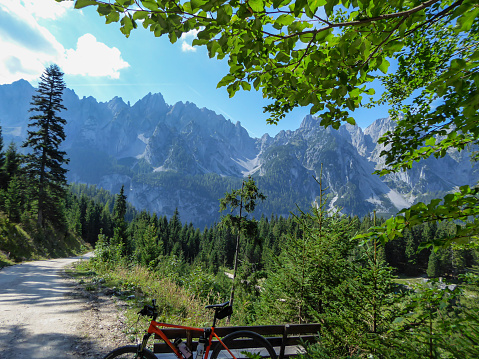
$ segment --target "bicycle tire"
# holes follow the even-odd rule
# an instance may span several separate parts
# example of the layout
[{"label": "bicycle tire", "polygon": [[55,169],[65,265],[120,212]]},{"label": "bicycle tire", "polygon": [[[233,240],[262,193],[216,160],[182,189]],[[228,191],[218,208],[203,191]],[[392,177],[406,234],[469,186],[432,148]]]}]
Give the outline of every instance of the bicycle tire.
[{"label": "bicycle tire", "polygon": [[[222,339],[223,342],[237,359],[250,359],[254,357],[246,355],[248,353],[253,355],[258,354],[262,356],[260,357],[267,358],[276,359],[276,354],[274,349],[268,341],[262,336],[257,333],[250,331],[238,331],[229,334]],[[218,342],[211,355],[211,359],[231,359],[233,358],[229,352]]]},{"label": "bicycle tire", "polygon": [[106,355],[103,359],[115,359],[113,358],[120,359],[158,359],[149,349],[144,349],[140,356],[136,356],[138,347],[135,345],[128,345],[130,346],[125,346],[117,348],[112,351]]}]

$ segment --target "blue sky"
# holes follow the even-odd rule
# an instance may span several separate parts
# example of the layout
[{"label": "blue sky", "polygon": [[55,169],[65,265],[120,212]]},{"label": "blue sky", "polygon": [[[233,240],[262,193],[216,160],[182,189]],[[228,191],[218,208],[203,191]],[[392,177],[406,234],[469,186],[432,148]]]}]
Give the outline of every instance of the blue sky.
[{"label": "blue sky", "polygon": [[[262,98],[262,94],[254,91],[237,93],[231,100],[225,88],[216,89],[217,82],[228,72],[227,62],[208,58],[206,48],[190,46],[194,36],[187,36],[178,40],[175,44],[170,44],[167,37],[157,38],[150,32],[140,27],[127,38],[119,31],[119,24],[106,24],[93,7],[75,11],[71,2],[57,3],[53,0],[0,0],[0,84],[8,84],[22,78],[27,80],[35,86],[45,67],[52,63],[58,64],[65,74],[64,79],[68,88],[72,88],[79,97],[92,96],[102,103],[118,96],[132,105],[147,94],[160,92],[168,104],[189,101],[212,110],[235,123],[239,120],[253,137],[261,137],[265,132],[273,136],[281,130],[294,130],[298,128],[304,116],[309,113],[309,108],[299,108],[290,114],[276,126],[266,124],[267,114],[263,114],[263,106],[269,102]],[[387,108],[357,110],[353,115],[359,126],[364,128],[377,118],[387,117]]]}]

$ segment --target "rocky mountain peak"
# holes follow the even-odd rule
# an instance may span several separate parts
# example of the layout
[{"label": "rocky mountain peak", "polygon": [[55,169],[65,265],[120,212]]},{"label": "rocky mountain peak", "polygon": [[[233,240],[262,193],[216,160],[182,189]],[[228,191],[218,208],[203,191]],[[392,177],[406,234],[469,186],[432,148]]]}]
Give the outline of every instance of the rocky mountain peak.
[{"label": "rocky mountain peak", "polygon": [[388,131],[392,131],[395,127],[396,125],[394,121],[389,117],[385,118],[381,118],[376,120],[364,130],[364,134],[370,137],[372,141],[372,142],[376,143],[379,138],[385,133]]},{"label": "rocky mountain peak", "polygon": [[306,115],[302,121],[300,127],[301,130],[311,130],[319,125],[320,120],[319,122],[318,118],[311,115]]},{"label": "rocky mountain peak", "polygon": [[107,106],[112,112],[117,113],[126,108],[129,108],[129,106],[125,103],[121,97],[115,96],[115,97],[108,102],[107,101]]},{"label": "rocky mountain peak", "polygon": [[169,111],[170,106],[168,106],[164,100],[163,96],[159,93],[152,94],[151,92],[139,100],[131,107],[135,115],[139,116],[152,117],[156,117]]}]

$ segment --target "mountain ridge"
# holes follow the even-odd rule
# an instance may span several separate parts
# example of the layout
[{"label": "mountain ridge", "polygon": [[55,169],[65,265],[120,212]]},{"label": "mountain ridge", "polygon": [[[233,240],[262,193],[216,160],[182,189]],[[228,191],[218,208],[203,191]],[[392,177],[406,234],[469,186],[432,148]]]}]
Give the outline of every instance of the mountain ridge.
[{"label": "mountain ridge", "polygon": [[[443,160],[429,159],[414,165],[411,171],[392,174],[381,178],[371,173],[385,164],[379,154],[385,148],[376,141],[385,131],[394,129],[395,124],[388,118],[378,119],[365,129],[347,124],[337,130],[321,127],[316,117],[306,116],[297,130],[281,131],[273,137],[265,134],[259,138],[252,138],[239,122],[234,123],[206,108],[199,108],[192,102],[167,104],[162,95],[149,93],[132,105],[117,96],[106,102],[99,102],[91,96],[80,99],[71,89],[64,92],[64,105],[69,109],[60,114],[68,121],[65,130],[68,139],[61,145],[70,158],[68,180],[96,185],[117,193],[122,184],[127,187],[129,201],[138,208],[171,216],[177,207],[183,220],[199,225],[211,224],[219,219],[218,200],[227,191],[240,186],[242,177],[250,175],[256,178],[270,198],[258,208],[258,214],[287,214],[298,204],[304,207],[314,203],[319,191],[313,177],[318,178],[323,167],[323,182],[329,189],[329,206],[345,213],[362,216],[374,210],[383,215],[391,215],[425,195],[450,191],[459,185],[476,181],[479,177],[477,168],[467,163],[467,153],[450,151]],[[28,82],[20,80],[10,85],[0,85],[0,125],[3,129],[4,143],[22,142],[26,135],[29,105],[34,89]]]}]

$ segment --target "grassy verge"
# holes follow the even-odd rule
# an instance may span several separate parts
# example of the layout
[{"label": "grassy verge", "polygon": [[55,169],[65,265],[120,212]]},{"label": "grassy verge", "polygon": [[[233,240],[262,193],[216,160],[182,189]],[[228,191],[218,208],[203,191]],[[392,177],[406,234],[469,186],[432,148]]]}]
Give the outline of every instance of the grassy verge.
[{"label": "grassy verge", "polygon": [[67,272],[82,284],[87,291],[95,291],[114,296],[127,303],[127,308],[124,314],[127,319],[128,334],[136,334],[135,326],[142,332],[147,326],[147,318],[141,318],[140,323],[136,325],[138,318],[137,312],[146,304],[151,304],[152,299],[156,299],[159,312],[158,321],[198,327],[206,327],[211,325],[213,313],[204,308],[208,303],[204,300],[196,297],[170,279],[137,265],[128,265],[124,263],[106,265],[93,260],[78,262]]},{"label": "grassy verge", "polygon": [[10,257],[8,253],[0,250],[0,269],[4,267],[9,266],[15,264],[15,263]]},{"label": "grassy verge", "polygon": [[0,268],[24,261],[66,257],[83,253],[88,249],[82,239],[69,232],[60,232],[51,227],[44,228],[38,228],[33,220],[27,223],[20,224],[9,221],[10,220],[0,212]]},{"label": "grassy verge", "polygon": [[401,284],[407,286],[408,286],[425,283],[424,282],[425,277],[401,277],[394,279],[394,282],[398,283],[396,284]]}]

